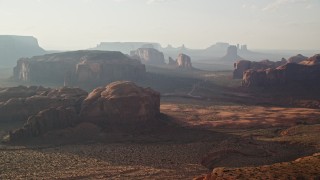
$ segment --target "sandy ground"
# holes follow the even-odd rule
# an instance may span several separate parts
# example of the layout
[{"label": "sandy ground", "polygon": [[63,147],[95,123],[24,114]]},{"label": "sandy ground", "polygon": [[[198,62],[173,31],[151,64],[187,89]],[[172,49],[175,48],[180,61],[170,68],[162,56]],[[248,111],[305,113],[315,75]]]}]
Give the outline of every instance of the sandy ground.
[{"label": "sandy ground", "polygon": [[191,179],[196,176],[207,172],[207,169],[200,165],[200,157],[210,148],[211,144],[201,143],[179,144],[163,143],[165,144],[132,144],[125,143],[121,144],[101,144],[79,145],[70,145],[53,148],[35,149],[3,150],[0,151],[0,179],[51,179],[55,178],[64,179],[154,179]]},{"label": "sandy ground", "polygon": [[213,128],[217,127],[222,128],[258,128],[281,127],[287,127],[299,124],[315,124],[320,123],[320,112],[318,109],[286,107],[268,106],[254,106],[231,104],[218,104],[207,102],[204,104],[199,101],[193,100],[193,101],[182,103],[163,102],[161,106],[161,111],[170,116],[177,117],[178,121],[186,126],[201,126],[209,128]]},{"label": "sandy ground", "polygon": [[[190,179],[211,172],[200,163],[212,167],[231,167],[254,166],[294,160],[300,157],[312,154],[319,150],[320,146],[316,144],[320,130],[318,125],[312,125],[319,123],[320,110],[305,108],[290,108],[271,106],[253,106],[216,102],[209,102],[186,99],[171,100],[161,102],[161,112],[165,113],[172,121],[187,128],[164,127],[156,127],[160,129],[151,136],[147,134],[136,137],[131,137],[126,140],[94,143],[44,147],[32,146],[0,146],[0,179],[137,179]],[[308,138],[308,144],[300,144]]]}]

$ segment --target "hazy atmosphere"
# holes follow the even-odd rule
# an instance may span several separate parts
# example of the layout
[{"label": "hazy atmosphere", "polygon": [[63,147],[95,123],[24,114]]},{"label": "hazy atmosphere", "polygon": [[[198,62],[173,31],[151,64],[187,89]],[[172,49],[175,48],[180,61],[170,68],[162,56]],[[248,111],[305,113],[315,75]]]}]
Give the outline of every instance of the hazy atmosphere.
[{"label": "hazy atmosphere", "polygon": [[320,0],[22,0],[0,0],[0,179],[139,179],[197,180],[242,179],[320,179],[320,18],[319,14]]},{"label": "hazy atmosphere", "polygon": [[177,47],[183,44],[191,48],[205,48],[216,42],[223,42],[247,44],[254,49],[319,49],[320,33],[320,20],[319,15],[320,1],[316,0],[229,0],[222,1],[214,0],[0,0],[0,19],[1,23],[0,34],[8,34],[31,35],[38,38],[41,47],[51,50],[67,50],[84,49],[96,46],[99,42],[126,41],[159,42],[163,46],[170,44]]}]

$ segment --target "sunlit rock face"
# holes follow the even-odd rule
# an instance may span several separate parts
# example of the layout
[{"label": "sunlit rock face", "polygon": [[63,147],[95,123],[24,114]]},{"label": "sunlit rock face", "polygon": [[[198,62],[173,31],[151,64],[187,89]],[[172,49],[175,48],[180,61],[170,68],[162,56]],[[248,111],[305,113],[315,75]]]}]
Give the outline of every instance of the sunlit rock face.
[{"label": "sunlit rock face", "polygon": [[177,64],[179,68],[190,69],[194,68],[192,66],[191,59],[188,55],[184,54],[179,54],[177,60]]},{"label": "sunlit rock face", "polygon": [[251,69],[256,70],[264,70],[270,68],[276,68],[287,63],[288,62],[284,59],[280,60],[282,61],[277,61],[263,60],[258,62],[254,61],[242,60],[238,61],[235,63],[234,64],[233,78],[236,79],[242,79],[243,77],[243,73],[247,70]]},{"label": "sunlit rock face", "polygon": [[164,55],[163,53],[153,48],[140,48],[138,49],[130,52],[130,56],[134,58],[139,59],[142,63],[152,65],[163,65],[165,64]]},{"label": "sunlit rock face", "polygon": [[149,121],[155,119],[160,113],[160,94],[157,92],[149,88],[143,88],[138,86],[131,82],[125,81],[119,81],[110,84],[105,87],[102,87],[94,89],[83,102],[82,107],[81,114],[81,118],[85,119],[85,120],[106,126],[111,123],[116,124],[128,124],[141,123]]},{"label": "sunlit rock face", "polygon": [[250,87],[257,86],[285,86],[289,85],[310,86],[319,86],[320,80],[320,55],[318,54],[306,60],[299,63],[300,64],[292,63],[288,63],[284,65],[277,68],[272,68],[264,70],[248,70],[244,72],[242,84],[244,86]]},{"label": "sunlit rock face", "polygon": [[139,61],[128,57],[120,52],[108,51],[72,51],[74,52],[69,52],[50,54],[29,58],[25,58],[18,60],[17,65],[14,69],[14,76],[15,80],[44,83],[57,83],[69,85],[80,85],[82,86],[89,85],[93,86],[108,83],[119,80],[126,80],[137,81],[144,78],[146,73],[145,66]]},{"label": "sunlit rock face", "polygon": [[299,64],[308,65],[315,65],[320,64],[320,54],[317,54],[309,58],[307,58],[300,62]]},{"label": "sunlit rock face", "polygon": [[[143,128],[154,127],[158,120],[160,113],[160,93],[148,88],[140,87],[129,81],[116,81],[104,87],[96,88],[89,94],[84,90],[77,88],[70,88],[66,87],[55,89],[32,86],[28,87],[21,86],[17,87],[0,89],[0,121],[13,123],[18,121],[25,124],[21,127],[9,132],[9,141],[19,141],[36,137],[42,137],[47,135],[47,133],[59,134],[59,132],[63,132],[67,134],[72,134],[74,130],[85,131],[94,129],[98,131],[107,129],[112,131],[115,128],[130,132],[146,130]],[[99,132],[93,132],[93,134],[99,134]],[[86,126],[89,125],[89,130]]]}]

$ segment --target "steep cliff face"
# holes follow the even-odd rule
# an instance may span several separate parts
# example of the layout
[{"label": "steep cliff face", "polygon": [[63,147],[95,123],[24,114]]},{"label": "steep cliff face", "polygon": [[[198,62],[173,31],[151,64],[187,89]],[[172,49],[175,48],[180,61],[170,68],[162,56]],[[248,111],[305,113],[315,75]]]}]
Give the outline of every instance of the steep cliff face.
[{"label": "steep cliff face", "polygon": [[127,81],[119,81],[111,83],[107,86],[94,89],[83,102],[81,112],[81,117],[87,121],[96,123],[105,126],[110,123],[114,124],[127,125],[131,125],[137,123],[145,123],[153,119],[160,114],[160,94],[157,92],[149,88],[143,88],[138,86],[131,82]]},{"label": "steep cliff face", "polygon": [[[78,88],[69,88],[65,87],[57,89],[53,89],[40,87],[26,87],[22,86],[9,88],[0,89],[0,122],[15,122],[20,121],[26,123],[20,128],[9,132],[8,141],[19,141],[34,137],[38,137],[52,132],[61,130],[72,136],[74,129],[83,126],[81,134],[86,134],[86,128],[95,127],[97,135],[101,127],[105,132],[109,131],[128,130],[131,134],[135,131],[142,131],[147,127],[154,127],[157,123],[160,112],[160,94],[150,88],[142,88],[129,81],[117,81],[109,84],[105,87],[95,88],[88,96],[87,92]],[[98,138],[102,136],[94,136]],[[68,136],[63,138],[70,138]]]},{"label": "steep cliff face", "polygon": [[144,77],[146,72],[145,66],[138,61],[130,58],[119,52],[107,51],[76,51],[72,52],[68,52],[51,54],[29,58],[25,58],[18,60],[17,65],[14,69],[14,78],[21,81],[55,83],[61,83],[81,85],[99,85],[118,80],[131,80],[136,81]]},{"label": "steep cliff face", "polygon": [[177,63],[179,68],[190,69],[194,68],[192,67],[191,58],[187,55],[183,54],[179,54],[178,58],[177,59]]},{"label": "steep cliff face", "polygon": [[130,55],[134,58],[139,59],[142,63],[146,64],[155,65],[163,65],[165,64],[164,55],[163,53],[155,49],[151,48],[140,48],[135,51],[131,51]]},{"label": "steep cliff face", "polygon": [[238,61],[235,63],[234,64],[233,78],[236,79],[241,79],[243,78],[243,74],[246,70],[250,69],[257,70],[264,70],[270,68],[276,68],[287,63],[288,62],[284,59],[280,60],[282,61],[276,61],[264,60],[257,62],[253,61],[243,60]]},{"label": "steep cliff face", "polygon": [[238,61],[236,60],[242,59],[238,54],[238,50],[236,46],[229,46],[227,50],[227,51],[226,55],[221,58],[221,61],[229,62],[227,61],[231,62]]},{"label": "steep cliff face", "polygon": [[284,65],[277,68],[271,68],[264,70],[248,70],[244,72],[243,77],[243,86],[251,87],[254,86],[282,86],[291,85],[314,86],[319,86],[320,81],[319,76],[320,78],[320,55],[318,54],[304,61],[299,64],[293,63],[288,63]]},{"label": "steep cliff face", "polygon": [[46,52],[40,47],[39,47],[37,39],[33,37],[29,36],[22,36],[4,35],[0,35],[0,65],[5,66],[9,66],[14,65],[17,59],[24,57],[30,57],[32,56],[44,54]]}]

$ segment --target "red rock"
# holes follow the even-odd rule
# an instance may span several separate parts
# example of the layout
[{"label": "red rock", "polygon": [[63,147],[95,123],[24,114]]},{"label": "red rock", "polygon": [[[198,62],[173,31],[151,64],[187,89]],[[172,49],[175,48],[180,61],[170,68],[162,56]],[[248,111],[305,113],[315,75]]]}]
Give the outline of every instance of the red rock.
[{"label": "red rock", "polygon": [[82,107],[81,114],[81,118],[86,121],[98,123],[104,125],[110,123],[127,124],[139,122],[145,122],[154,119],[160,112],[160,94],[157,92],[149,88],[143,88],[138,86],[131,82],[125,81],[120,81],[109,84],[108,86],[99,88],[93,90],[83,102]]}]

